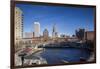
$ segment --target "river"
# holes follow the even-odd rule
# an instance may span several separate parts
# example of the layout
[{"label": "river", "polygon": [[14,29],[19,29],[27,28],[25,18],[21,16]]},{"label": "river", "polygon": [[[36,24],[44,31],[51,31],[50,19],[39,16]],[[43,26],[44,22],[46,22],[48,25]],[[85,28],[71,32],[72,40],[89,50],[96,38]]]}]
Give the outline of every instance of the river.
[{"label": "river", "polygon": [[90,57],[91,53],[89,50],[76,48],[45,48],[44,51],[42,51],[39,55],[46,60],[48,64],[61,64],[64,62],[62,61],[75,62],[80,62],[80,57],[84,58],[86,60]]}]

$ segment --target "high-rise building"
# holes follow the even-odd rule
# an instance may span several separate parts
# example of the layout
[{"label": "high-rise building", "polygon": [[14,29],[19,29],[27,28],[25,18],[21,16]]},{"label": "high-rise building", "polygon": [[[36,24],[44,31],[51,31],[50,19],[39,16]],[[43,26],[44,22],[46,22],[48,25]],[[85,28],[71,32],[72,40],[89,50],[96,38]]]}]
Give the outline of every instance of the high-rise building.
[{"label": "high-rise building", "polygon": [[43,33],[43,37],[46,38],[50,37],[49,36],[49,33],[47,29],[44,29]]},{"label": "high-rise building", "polygon": [[14,25],[14,29],[15,35],[14,33],[15,37],[15,44],[20,42],[19,41],[21,38],[22,40],[23,34],[23,14],[20,8],[16,7],[15,8],[15,13],[13,14],[15,14],[14,19],[15,23],[14,21],[15,24]]},{"label": "high-rise building", "polygon": [[38,22],[34,22],[34,37],[40,37],[40,23]]},{"label": "high-rise building", "polygon": [[52,32],[52,38],[58,37],[58,35],[55,24],[54,24]]},{"label": "high-rise building", "polygon": [[76,30],[76,36],[78,39],[83,40],[85,36],[85,29],[78,28],[80,29]]}]

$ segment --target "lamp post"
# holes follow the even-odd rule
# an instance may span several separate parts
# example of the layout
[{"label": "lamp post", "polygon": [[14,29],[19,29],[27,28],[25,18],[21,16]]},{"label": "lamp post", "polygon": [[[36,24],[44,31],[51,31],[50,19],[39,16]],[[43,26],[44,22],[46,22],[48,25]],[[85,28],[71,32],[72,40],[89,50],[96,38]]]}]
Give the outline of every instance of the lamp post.
[{"label": "lamp post", "polygon": [[24,64],[24,58],[26,55],[26,53],[23,53],[18,55],[21,57],[22,67]]}]

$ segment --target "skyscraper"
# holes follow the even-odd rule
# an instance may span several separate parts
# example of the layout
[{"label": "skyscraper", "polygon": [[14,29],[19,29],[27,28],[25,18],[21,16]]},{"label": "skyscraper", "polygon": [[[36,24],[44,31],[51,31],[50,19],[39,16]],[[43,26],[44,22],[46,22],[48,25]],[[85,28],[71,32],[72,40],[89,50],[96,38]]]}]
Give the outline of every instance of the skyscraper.
[{"label": "skyscraper", "polygon": [[44,29],[43,33],[43,37],[46,38],[50,37],[49,36],[49,33],[47,29]]},{"label": "skyscraper", "polygon": [[38,22],[34,22],[34,37],[40,37],[40,23]]},{"label": "skyscraper", "polygon": [[58,37],[58,35],[55,24],[53,26],[52,34],[52,38]]},{"label": "skyscraper", "polygon": [[21,38],[22,40],[23,34],[23,14],[20,8],[16,7],[15,8],[15,14],[14,12],[15,15],[14,20],[15,18],[14,22],[15,20],[14,24],[15,22],[14,26],[14,30],[15,34],[14,33],[15,37],[14,35],[15,39],[15,44],[20,42],[19,41]]}]

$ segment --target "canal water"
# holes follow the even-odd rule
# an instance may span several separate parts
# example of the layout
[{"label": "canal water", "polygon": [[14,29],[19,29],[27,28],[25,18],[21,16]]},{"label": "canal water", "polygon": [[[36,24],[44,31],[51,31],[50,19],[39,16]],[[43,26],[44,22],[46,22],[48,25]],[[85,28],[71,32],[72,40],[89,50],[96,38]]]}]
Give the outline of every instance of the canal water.
[{"label": "canal water", "polygon": [[61,64],[64,62],[62,61],[75,62],[80,62],[80,57],[86,59],[86,61],[89,57],[91,53],[89,50],[76,48],[45,48],[44,51],[43,50],[40,54],[40,56],[46,60],[48,64]]}]

